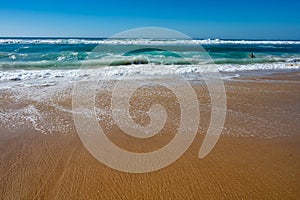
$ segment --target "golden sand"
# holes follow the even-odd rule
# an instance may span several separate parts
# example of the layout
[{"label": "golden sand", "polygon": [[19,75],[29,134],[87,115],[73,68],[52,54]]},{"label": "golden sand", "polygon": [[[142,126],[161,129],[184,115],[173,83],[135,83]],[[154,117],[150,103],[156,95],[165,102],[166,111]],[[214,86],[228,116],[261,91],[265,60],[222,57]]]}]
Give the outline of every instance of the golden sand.
[{"label": "golden sand", "polygon": [[[106,166],[97,160],[85,149],[76,133],[71,113],[63,112],[51,104],[47,103],[21,100],[15,101],[9,91],[2,92],[0,102],[5,109],[17,109],[29,104],[34,105],[37,110],[50,113],[44,120],[57,122],[57,126],[65,127],[60,129],[56,128],[46,134],[40,133],[38,124],[34,127],[13,128],[16,122],[9,119],[1,124],[0,135],[0,199],[300,199],[300,136],[299,132],[300,128],[299,120],[300,116],[300,82],[298,74],[282,74],[270,76],[231,80],[225,83],[228,106],[226,122],[221,136],[217,144],[210,154],[203,159],[198,159],[198,153],[207,129],[210,117],[210,101],[207,90],[203,85],[193,85],[199,99],[201,114],[201,126],[193,143],[185,154],[169,166],[158,171],[141,174],[133,174],[117,171]],[[108,136],[115,144],[130,151],[141,152],[153,151],[167,144],[173,137],[178,125],[178,103],[173,95],[166,90],[162,95],[152,94],[147,88],[138,90],[133,98],[131,114],[136,122],[146,125],[150,119],[134,110],[147,110],[151,104],[159,102],[166,107],[168,118],[166,125],[160,134],[146,140],[133,138],[123,133],[114,125],[110,123],[111,117],[99,114],[101,119],[100,123]],[[100,91],[98,97],[99,107],[109,110],[110,92]],[[66,109],[72,108],[70,95],[69,98],[52,100],[58,105]],[[163,91],[163,88],[156,88],[156,91]]]}]

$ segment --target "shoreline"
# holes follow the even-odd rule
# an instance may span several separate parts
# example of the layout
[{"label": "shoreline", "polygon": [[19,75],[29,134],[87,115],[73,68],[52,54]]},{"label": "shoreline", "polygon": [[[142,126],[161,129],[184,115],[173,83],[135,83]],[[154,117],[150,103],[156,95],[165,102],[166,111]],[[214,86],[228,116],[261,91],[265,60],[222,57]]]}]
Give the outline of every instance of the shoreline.
[{"label": "shoreline", "polygon": [[[114,170],[97,161],[83,146],[76,132],[72,117],[71,108],[70,87],[57,92],[53,97],[47,99],[47,93],[37,98],[29,97],[25,99],[9,93],[9,89],[1,93],[2,112],[0,137],[1,161],[0,195],[1,199],[18,198],[33,199],[72,198],[117,198],[121,199],[144,198],[201,198],[218,199],[222,198],[237,199],[248,198],[261,199],[296,199],[300,197],[299,189],[300,145],[299,125],[300,111],[300,87],[299,70],[292,72],[282,72],[253,76],[242,76],[224,81],[227,97],[227,117],[222,134],[215,148],[203,160],[197,157],[201,145],[207,129],[210,117],[210,101],[207,89],[204,85],[191,82],[199,101],[201,115],[200,120],[201,126],[193,143],[183,156],[169,166],[158,171],[144,174],[130,174]],[[172,96],[168,99],[163,98],[169,92],[158,88],[159,93],[154,94],[141,90],[134,96],[135,108],[132,112],[138,122],[147,125],[148,117],[134,112],[139,109],[146,110],[151,103],[159,100],[166,106],[170,116],[163,133],[146,141],[134,139],[123,133],[112,122],[108,114],[111,95],[106,91],[100,91],[98,105],[103,109],[104,113],[99,112],[100,124],[107,133],[108,137],[118,146],[135,152],[152,151],[163,146],[171,140],[176,130],[178,119],[178,105]],[[148,104],[140,104],[141,99],[147,100]],[[17,124],[24,119],[27,125]],[[5,115],[10,112],[20,115]]]}]

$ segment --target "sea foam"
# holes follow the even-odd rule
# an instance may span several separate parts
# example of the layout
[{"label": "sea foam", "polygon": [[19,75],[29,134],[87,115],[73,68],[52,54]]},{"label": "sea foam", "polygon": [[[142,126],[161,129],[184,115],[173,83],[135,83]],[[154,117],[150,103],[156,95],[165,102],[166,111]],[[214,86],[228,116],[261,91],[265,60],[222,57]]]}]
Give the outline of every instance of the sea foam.
[{"label": "sea foam", "polygon": [[188,40],[184,39],[60,39],[56,38],[52,39],[8,39],[10,38],[4,39],[0,39],[0,44],[102,44],[121,45],[119,44],[128,45],[128,44],[135,45],[185,45],[189,44],[194,45],[198,45],[221,44],[261,44],[265,45],[272,44],[278,45],[279,44],[300,44],[300,41],[286,40],[233,40],[211,39],[192,39]]}]

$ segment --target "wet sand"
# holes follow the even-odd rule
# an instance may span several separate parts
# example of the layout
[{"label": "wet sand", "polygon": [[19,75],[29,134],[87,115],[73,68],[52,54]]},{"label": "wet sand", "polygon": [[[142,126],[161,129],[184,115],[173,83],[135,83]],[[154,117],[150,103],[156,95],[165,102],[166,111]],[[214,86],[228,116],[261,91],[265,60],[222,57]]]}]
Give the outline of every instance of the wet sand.
[{"label": "wet sand", "polygon": [[[206,87],[198,84],[193,85],[199,99],[201,114],[200,125],[197,136],[188,151],[179,159],[169,166],[158,171],[142,174],[133,174],[117,171],[106,166],[95,159],[83,146],[75,130],[72,114],[68,112],[71,108],[70,90],[66,90],[63,96],[59,94],[46,102],[17,98],[9,90],[1,92],[0,102],[2,111],[0,134],[0,199],[300,199],[300,123],[300,82],[299,73],[282,73],[280,74],[235,79],[225,82],[228,106],[226,122],[221,136],[215,148],[203,159],[198,159],[198,153],[207,129],[210,117],[210,101]],[[111,122],[110,116],[104,113],[99,115],[101,125],[110,139],[117,145],[130,151],[141,152],[152,151],[162,147],[172,139],[177,128],[179,112],[178,105],[172,94],[162,88],[155,88],[161,93],[153,94],[146,88],[137,92],[132,101],[133,108],[131,112],[137,122],[146,125],[150,119],[135,110],[147,110],[151,104],[158,102],[165,106],[168,113],[168,119],[166,125],[160,134],[145,140],[133,138],[123,133]],[[99,91],[98,100],[100,106],[109,113],[110,92]],[[25,108],[35,112],[39,112],[39,118],[33,119],[25,114],[8,114]],[[22,119],[27,123],[22,125]],[[139,101],[144,99],[147,103]]]}]

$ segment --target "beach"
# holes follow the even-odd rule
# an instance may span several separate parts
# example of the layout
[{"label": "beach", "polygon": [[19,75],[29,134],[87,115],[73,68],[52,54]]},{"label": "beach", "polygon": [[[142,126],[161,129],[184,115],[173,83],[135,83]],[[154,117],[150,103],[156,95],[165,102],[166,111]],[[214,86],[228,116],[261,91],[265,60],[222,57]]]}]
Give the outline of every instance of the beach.
[{"label": "beach", "polygon": [[[211,105],[208,91],[205,85],[193,80],[191,83],[199,101],[200,113],[200,123],[196,137],[186,152],[177,160],[167,167],[154,172],[135,174],[118,171],[107,166],[95,159],[83,145],[77,133],[72,114],[72,84],[67,84],[60,88],[55,84],[30,85],[29,89],[16,89],[2,87],[0,94],[1,109],[0,140],[1,157],[0,168],[0,199],[7,199],[194,199],[300,199],[299,189],[300,147],[299,123],[300,115],[300,72],[296,70],[275,72],[233,77],[224,80],[227,98],[227,108],[225,124],[217,144],[205,158],[199,159],[198,154],[209,124],[211,112]],[[154,92],[150,93],[151,87],[139,90],[132,99],[133,109],[130,111],[136,122],[146,125],[150,120],[137,110],[148,110],[150,105],[158,101],[167,108],[168,118],[164,128],[160,134],[148,139],[137,139],[123,133],[113,122],[109,114],[111,91],[104,87],[99,87],[97,99],[98,105],[105,113],[99,112],[99,123],[110,140],[120,147],[135,152],[147,152],[161,148],[173,138],[177,128],[180,111],[176,97],[163,88],[154,87]],[[39,95],[35,96],[34,90],[39,90]],[[31,95],[27,90],[32,91]]]},{"label": "beach", "polygon": [[0,200],[157,200],[249,200],[300,200],[300,1],[224,1],[220,0],[204,1],[195,0],[185,1],[69,1],[31,1],[17,0],[13,1],[1,1],[0,14]]}]

